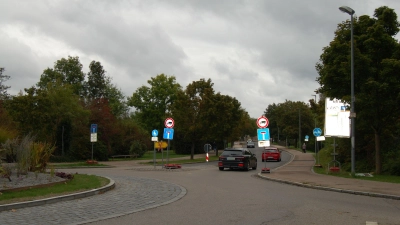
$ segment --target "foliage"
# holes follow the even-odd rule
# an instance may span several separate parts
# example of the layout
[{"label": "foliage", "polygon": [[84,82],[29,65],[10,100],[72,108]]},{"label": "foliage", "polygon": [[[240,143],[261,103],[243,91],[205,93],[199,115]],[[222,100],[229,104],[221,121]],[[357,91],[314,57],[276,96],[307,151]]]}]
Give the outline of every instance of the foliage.
[{"label": "foliage", "polygon": [[270,136],[272,137],[277,136],[277,132],[279,128],[280,139],[286,138],[289,139],[294,139],[296,144],[297,148],[300,148],[299,143],[299,135],[301,140],[307,133],[310,137],[314,126],[314,117],[312,113],[311,108],[303,102],[295,102],[286,100],[284,103],[274,104],[268,106],[265,112],[265,116],[269,119],[271,131]]},{"label": "foliage", "polygon": [[35,138],[29,134],[28,134],[21,139],[19,144],[16,147],[16,164],[18,176],[20,174],[27,174],[30,168],[32,162],[31,151],[31,147]]},{"label": "foliage", "polygon": [[85,96],[85,92],[86,92],[84,83],[85,75],[82,70],[83,66],[80,62],[79,57],[74,57],[68,56],[68,59],[63,58],[59,60],[57,60],[55,64],[53,69],[48,68],[44,70],[39,82],[37,84],[37,88],[44,90],[53,85],[60,86],[67,85],[67,84],[71,86],[74,94],[78,96]]},{"label": "foliage", "polygon": [[56,172],[55,174],[56,176],[70,180],[72,180],[74,178],[73,174],[69,173],[61,172]]},{"label": "foliage", "polygon": [[30,167],[30,171],[34,171],[45,172],[51,156],[54,151],[55,147],[54,146],[47,143],[39,142],[33,142],[31,146],[31,156],[30,163],[31,163]]},{"label": "foliage", "polygon": [[128,108],[124,99],[125,98],[121,91],[111,83],[111,77],[106,76],[106,72],[100,62],[92,61],[89,66],[88,80],[85,86],[88,100],[88,102],[92,102],[97,99],[106,99],[111,109],[112,114],[116,117],[120,117],[126,115]]},{"label": "foliage", "polygon": [[7,89],[11,88],[9,87],[11,86],[7,86],[3,83],[10,79],[10,76],[6,75],[3,74],[3,73],[5,70],[5,68],[0,67],[0,101],[1,101],[8,98],[9,96],[8,92],[7,94]]},{"label": "foliage", "polygon": [[7,178],[10,182],[12,181],[10,175],[11,177],[12,171],[12,167],[8,165],[4,164],[0,164],[0,173],[1,177]]},{"label": "foliage", "polygon": [[138,157],[142,157],[147,150],[145,145],[143,145],[140,141],[134,140],[136,141],[133,141],[132,145],[131,145],[129,153],[132,155],[137,155]]},{"label": "foliage", "polygon": [[140,121],[143,126],[146,130],[158,129],[162,129],[164,126],[164,121],[168,112],[169,108],[175,101],[177,92],[181,90],[181,86],[176,82],[176,78],[173,76],[169,76],[162,74],[155,76],[146,82],[150,85],[150,87],[142,86],[136,90],[130,98],[128,98],[128,105],[135,107],[136,111],[136,116]]},{"label": "foliage", "polygon": [[[374,149],[371,153],[375,152],[375,171],[377,174],[381,173],[382,165],[382,159],[381,146],[383,134],[389,129],[393,129],[397,121],[400,108],[400,81],[399,77],[400,67],[400,45],[394,37],[399,32],[399,24],[397,20],[397,16],[393,9],[383,6],[376,9],[374,15],[375,19],[368,16],[363,16],[354,19],[354,60],[355,58],[354,77],[355,82],[354,91],[356,98],[356,104],[355,108],[357,113],[356,124],[356,137],[362,137],[357,139],[356,144],[356,149]],[[350,102],[350,83],[351,66],[350,47],[351,43],[350,26],[350,22],[348,20],[338,25],[334,39],[329,46],[325,47],[319,61],[316,66],[319,76],[317,80],[321,86],[317,91],[329,97],[340,99]],[[366,142],[362,136],[372,138],[375,142]],[[366,159],[371,156],[366,156]]]}]

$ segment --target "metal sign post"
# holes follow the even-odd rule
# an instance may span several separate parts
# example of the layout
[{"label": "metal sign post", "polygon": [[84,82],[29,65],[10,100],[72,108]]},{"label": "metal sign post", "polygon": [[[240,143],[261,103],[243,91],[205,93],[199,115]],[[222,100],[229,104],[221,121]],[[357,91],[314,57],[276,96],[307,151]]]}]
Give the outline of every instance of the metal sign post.
[{"label": "metal sign post", "polygon": [[97,124],[91,124],[91,129],[90,127],[91,135],[92,148],[91,157],[92,162],[93,160],[93,143],[96,142],[97,142]]},{"label": "metal sign post", "polygon": [[168,140],[167,153],[167,166],[169,163],[169,152],[170,140],[172,140],[173,139],[174,129],[172,129],[174,126],[174,120],[171,118],[167,118],[164,123],[165,126],[164,131],[163,138]]},{"label": "metal sign post", "polygon": [[[152,133],[152,141],[154,141],[156,143],[158,140],[158,130],[153,130]],[[156,167],[156,147],[154,143],[153,148],[153,158],[154,170]]]}]

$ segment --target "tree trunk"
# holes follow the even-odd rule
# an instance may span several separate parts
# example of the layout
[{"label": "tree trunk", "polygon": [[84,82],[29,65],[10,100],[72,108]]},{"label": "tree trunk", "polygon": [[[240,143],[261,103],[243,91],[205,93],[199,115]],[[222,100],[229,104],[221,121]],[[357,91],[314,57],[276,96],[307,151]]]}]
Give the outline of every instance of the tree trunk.
[{"label": "tree trunk", "polygon": [[195,144],[196,143],[192,142],[191,151],[191,158],[189,159],[193,160],[194,158],[194,152]]},{"label": "tree trunk", "polygon": [[382,166],[381,162],[380,145],[380,137],[379,133],[375,130],[374,129],[375,137],[375,163],[376,167],[375,172],[376,174],[380,174],[381,172],[381,166]]}]

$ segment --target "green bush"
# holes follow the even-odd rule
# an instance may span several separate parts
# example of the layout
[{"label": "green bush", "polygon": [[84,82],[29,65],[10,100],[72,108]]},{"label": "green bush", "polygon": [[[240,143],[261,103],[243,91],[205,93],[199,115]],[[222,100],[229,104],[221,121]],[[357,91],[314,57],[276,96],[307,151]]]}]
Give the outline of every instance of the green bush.
[{"label": "green bush", "polygon": [[142,157],[147,150],[145,145],[140,142],[141,141],[136,140],[134,141],[133,141],[132,145],[131,145],[129,153],[132,155],[136,155],[135,154],[139,157]]}]

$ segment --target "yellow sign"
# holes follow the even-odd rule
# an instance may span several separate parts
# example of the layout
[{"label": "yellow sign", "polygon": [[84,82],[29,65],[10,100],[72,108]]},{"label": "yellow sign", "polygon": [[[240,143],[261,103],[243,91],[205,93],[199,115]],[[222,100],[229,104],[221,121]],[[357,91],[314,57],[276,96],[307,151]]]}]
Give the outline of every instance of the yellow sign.
[{"label": "yellow sign", "polygon": [[161,148],[167,148],[168,145],[167,142],[162,141],[160,142],[154,142],[154,148],[158,149]]}]

